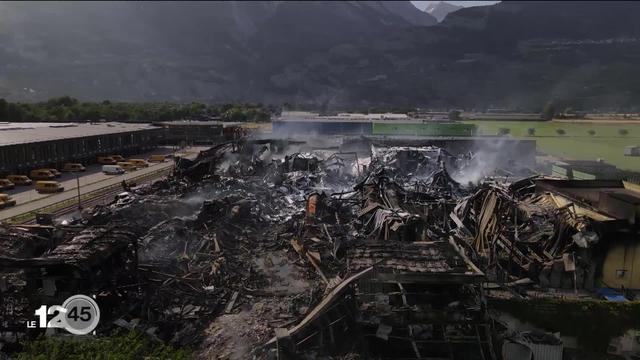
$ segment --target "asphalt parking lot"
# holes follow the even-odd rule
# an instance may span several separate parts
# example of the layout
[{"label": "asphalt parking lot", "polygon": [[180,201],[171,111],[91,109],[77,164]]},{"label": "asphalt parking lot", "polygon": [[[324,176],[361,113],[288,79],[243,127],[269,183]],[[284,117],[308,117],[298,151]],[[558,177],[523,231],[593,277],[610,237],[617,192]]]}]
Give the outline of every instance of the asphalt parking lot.
[{"label": "asphalt parking lot", "polygon": [[[121,175],[107,175],[101,172],[102,165],[98,164],[92,164],[87,166],[85,172],[75,173],[62,172],[61,178],[54,179],[61,183],[64,188],[64,192],[51,194],[41,194],[36,191],[33,184],[29,186],[20,186],[16,185],[15,189],[2,191],[16,200],[16,206],[10,207],[0,210],[0,220],[7,219],[17,215],[38,209],[53,203],[69,199],[77,196],[77,185],[79,180],[81,194],[92,191],[143,175],[153,173],[173,166],[174,162],[170,159],[162,163],[149,163],[149,167],[145,168],[141,168]],[[149,152],[130,156],[130,158],[140,158],[145,159],[154,154],[173,154],[171,147],[161,147]],[[202,148],[185,148],[176,153],[178,155],[182,154],[188,157],[195,157]],[[77,173],[78,179],[75,178]]]}]

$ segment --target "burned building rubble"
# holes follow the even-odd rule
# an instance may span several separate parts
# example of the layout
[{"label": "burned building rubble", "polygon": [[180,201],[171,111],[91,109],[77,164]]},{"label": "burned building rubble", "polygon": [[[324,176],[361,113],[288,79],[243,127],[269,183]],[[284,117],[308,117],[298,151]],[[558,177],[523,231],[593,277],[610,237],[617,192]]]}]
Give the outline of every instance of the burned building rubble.
[{"label": "burned building rubble", "polygon": [[[484,278],[483,273],[468,260],[449,236],[440,216],[436,216],[438,224],[430,223],[435,212],[446,211],[447,203],[438,200],[434,192],[441,190],[438,186],[423,188],[424,192],[419,192],[417,184],[409,184],[408,179],[416,174],[429,177],[444,170],[438,156],[428,157],[422,149],[413,152],[409,149],[388,149],[372,159],[369,170],[350,192],[342,192],[331,197],[314,195],[308,199],[315,211],[326,208],[317,206],[332,200],[342,200],[352,206],[351,222],[359,235],[343,245],[346,249],[342,258],[346,265],[346,273],[354,275],[342,281],[297,325],[290,329],[276,329],[276,336],[268,344],[276,344],[280,356],[313,358],[319,354],[343,355],[360,354],[366,358],[414,358],[433,357],[456,358],[494,358],[486,314],[481,302],[480,288],[476,285]],[[404,158],[394,157],[398,153],[410,155]]]},{"label": "burned building rubble", "polygon": [[[625,239],[637,238],[638,230],[634,222],[593,206],[587,199],[572,195],[570,191],[550,187],[545,184],[567,184],[563,181],[541,178],[535,179],[529,178],[509,184],[487,184],[460,201],[450,216],[457,223],[456,234],[469,245],[469,255],[497,281],[507,284],[536,284],[543,288],[566,289],[576,291],[581,289],[592,290],[596,287],[596,277],[603,277],[603,263],[611,247]],[[634,194],[619,182],[618,189]],[[638,198],[639,194],[635,193],[632,197]]]},{"label": "burned building rubble", "polygon": [[[366,146],[319,145],[279,139],[248,139],[220,144],[200,153],[196,160],[178,159],[172,176],[154,183],[131,188],[112,203],[85,211],[81,219],[66,225],[38,226],[0,226],[0,282],[2,325],[0,340],[11,350],[18,339],[35,335],[21,326],[30,316],[34,305],[46,300],[53,304],[76,292],[95,295],[104,315],[97,333],[106,334],[116,328],[137,329],[160,341],[195,347],[200,358],[257,359],[287,358],[464,359],[500,359],[494,323],[488,310],[487,295],[496,287],[520,298],[558,288],[574,292],[594,290],[616,240],[611,235],[637,236],[637,211],[632,217],[633,200],[624,214],[612,213],[544,178],[532,177],[526,169],[516,173],[486,168],[478,175],[478,156],[463,152],[455,154],[431,145],[399,146],[370,143]],[[602,205],[621,200],[616,194],[601,196]]]}]

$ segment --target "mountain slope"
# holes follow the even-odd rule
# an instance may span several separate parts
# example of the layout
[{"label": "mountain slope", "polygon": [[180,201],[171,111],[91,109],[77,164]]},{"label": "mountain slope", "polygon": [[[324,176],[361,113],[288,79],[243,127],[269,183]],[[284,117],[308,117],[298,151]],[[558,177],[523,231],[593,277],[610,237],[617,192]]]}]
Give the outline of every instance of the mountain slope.
[{"label": "mountain slope", "polygon": [[335,2],[329,1],[307,2],[186,2],[74,2],[38,3],[0,2],[0,95],[14,99],[42,99],[64,93],[95,99],[166,100],[212,99],[230,101],[250,96],[253,81],[264,79],[265,73],[301,59],[317,51],[324,51],[340,43],[371,39],[397,28],[435,24],[436,19],[416,9],[408,2]]},{"label": "mountain slope", "polygon": [[[493,6],[466,8],[452,13],[439,26],[405,29],[391,33],[373,42],[351,44],[349,55],[321,54],[308,59],[302,64],[290,64],[286,71],[289,77],[314,78],[314,86],[321,82],[333,91],[324,91],[330,103],[340,107],[346,104],[367,106],[379,104],[440,107],[458,106],[467,108],[506,107],[538,111],[550,100],[576,108],[613,108],[639,109],[640,86],[631,80],[640,74],[636,65],[640,56],[640,28],[631,20],[640,14],[640,4],[624,2],[593,3],[557,2],[504,2]],[[291,91],[299,95],[297,99],[303,103],[306,93],[316,93],[303,83],[297,82]],[[318,63],[333,64],[333,68],[324,72]]]},{"label": "mountain slope", "polygon": [[441,2],[432,3],[428,4],[424,11],[429,14],[436,18],[439,23],[450,13],[458,10],[464,7],[451,4],[446,2],[440,1]]},{"label": "mountain slope", "polygon": [[488,106],[538,109],[550,99],[566,103],[575,107],[636,107],[640,102],[640,86],[636,81],[640,56],[640,4],[628,2],[504,2],[491,6],[464,8],[451,13],[438,25],[433,17],[413,7],[409,2],[284,2],[70,2],[46,3],[0,2],[0,97],[16,100],[37,100],[65,94],[88,100],[171,101],[254,101],[343,107],[386,105],[483,108]]}]

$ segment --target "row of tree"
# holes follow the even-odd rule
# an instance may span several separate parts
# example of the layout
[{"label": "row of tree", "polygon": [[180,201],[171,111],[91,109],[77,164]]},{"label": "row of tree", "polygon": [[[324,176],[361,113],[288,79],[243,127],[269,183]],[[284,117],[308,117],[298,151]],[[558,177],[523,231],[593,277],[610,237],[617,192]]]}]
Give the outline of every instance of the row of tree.
[{"label": "row of tree", "polygon": [[[509,135],[512,131],[508,128],[499,128],[497,134],[501,136]],[[534,128],[528,128],[527,131],[527,135],[530,136],[535,136],[536,134],[536,129]],[[618,134],[621,136],[625,136],[629,134],[629,131],[626,129],[618,129]],[[559,135],[562,136],[566,135],[566,131],[563,129],[559,128],[554,131]],[[591,129],[586,132],[591,136],[595,136],[596,132],[595,130]]]},{"label": "row of tree", "polygon": [[[34,103],[12,103],[0,98],[0,121],[23,122],[36,122],[97,121],[103,119],[107,121],[134,122],[144,122],[167,121],[179,119],[205,119],[218,118],[224,121],[249,121],[262,122],[269,121],[272,115],[279,112],[278,108],[261,104],[242,103],[238,104],[219,104],[211,105],[195,102],[185,104],[164,102],[160,103],[140,103],[112,102],[108,100],[100,102],[83,102],[68,96],[51,98],[47,101]],[[354,110],[347,112],[374,113],[410,113],[417,110],[413,108],[391,107],[373,107]],[[550,101],[544,107],[541,113],[541,118],[545,120],[551,120],[558,114],[556,104]],[[450,110],[449,119],[453,121],[461,120],[461,113],[457,110]],[[285,109],[300,109],[289,104],[284,104]],[[332,114],[327,111],[320,111],[324,114]],[[565,113],[573,113],[568,108]]]},{"label": "row of tree", "polygon": [[55,122],[78,121],[95,121],[144,122],[167,121],[182,119],[220,119],[224,121],[236,121],[243,122],[247,121],[264,122],[269,121],[272,114],[278,111],[273,107],[268,107],[261,104],[226,104],[210,105],[194,102],[185,104],[169,103],[132,103],[104,101],[100,102],[83,102],[68,96],[62,96],[42,102],[32,103],[12,103],[0,98],[0,121],[7,122]]}]

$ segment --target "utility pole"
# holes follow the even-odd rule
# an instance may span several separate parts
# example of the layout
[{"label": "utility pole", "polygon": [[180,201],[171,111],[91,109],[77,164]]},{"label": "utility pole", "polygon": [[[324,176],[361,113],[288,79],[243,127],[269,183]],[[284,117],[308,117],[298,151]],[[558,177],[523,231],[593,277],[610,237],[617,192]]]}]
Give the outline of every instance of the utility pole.
[{"label": "utility pole", "polygon": [[81,208],[82,210],[81,201],[80,185],[78,173],[77,171],[74,171],[75,176],[76,174],[77,186],[77,191],[78,203],[78,207],[79,211]]}]

